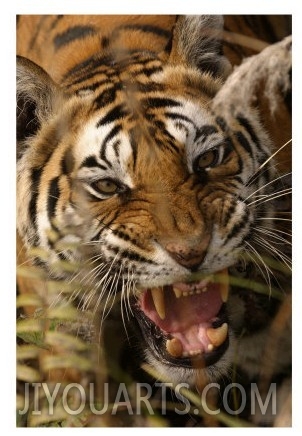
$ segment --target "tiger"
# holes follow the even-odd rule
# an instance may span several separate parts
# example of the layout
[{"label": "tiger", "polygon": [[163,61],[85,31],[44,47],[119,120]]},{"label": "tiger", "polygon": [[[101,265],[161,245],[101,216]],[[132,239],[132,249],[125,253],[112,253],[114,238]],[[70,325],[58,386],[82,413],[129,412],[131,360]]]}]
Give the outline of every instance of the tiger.
[{"label": "tiger", "polygon": [[[52,279],[71,280],[75,275],[82,285],[93,289],[93,306],[105,300],[105,310],[110,310],[110,298],[120,297],[123,321],[128,317],[133,325],[145,360],[173,383],[185,382],[191,385],[222,380],[237,366],[254,376],[261,370],[261,357],[266,346],[268,328],[280,307],[280,300],[232,284],[232,276],[249,279],[261,275],[283,291],[287,284],[277,275],[267,279],[272,271],[265,259],[275,241],[284,242],[286,230],[271,226],[281,204],[272,207],[277,180],[282,184],[285,179],[272,155],[281,144],[265,127],[256,107],[245,113],[234,106],[228,115],[215,110],[213,103],[236,64],[241,63],[241,53],[230,43],[223,43],[223,29],[231,30],[235,18],[216,15],[156,16],[20,15],[17,24],[17,215],[18,251],[28,250],[24,257],[41,266]],[[291,362],[288,330],[281,339],[276,372],[286,371]],[[61,260],[78,265],[76,273],[55,268]],[[42,249],[48,257],[30,257],[31,249]],[[278,260],[290,257],[276,249],[272,256]],[[267,245],[259,242],[260,230],[268,240]]]}]

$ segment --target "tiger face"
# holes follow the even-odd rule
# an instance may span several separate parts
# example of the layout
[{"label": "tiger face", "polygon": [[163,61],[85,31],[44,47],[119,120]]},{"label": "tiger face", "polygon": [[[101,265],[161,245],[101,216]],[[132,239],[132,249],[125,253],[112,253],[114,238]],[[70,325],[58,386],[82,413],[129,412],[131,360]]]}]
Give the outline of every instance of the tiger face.
[{"label": "tiger face", "polygon": [[[76,277],[83,286],[93,290],[91,305],[103,300],[107,311],[110,299],[120,294],[122,317],[131,316],[138,322],[144,344],[146,359],[172,380],[195,383],[201,373],[211,381],[228,372],[233,358],[235,335],[231,320],[232,299],[229,295],[228,268],[237,263],[241,254],[249,250],[257,215],[266,216],[272,212],[265,202],[259,207],[249,200],[255,191],[267,183],[266,194],[271,189],[272,165],[262,176],[254,177],[259,167],[270,155],[270,142],[253,111],[243,114],[235,108],[226,118],[212,107],[212,102],[222,85],[228,63],[220,56],[216,36],[221,23],[219,18],[188,17],[179,20],[175,26],[170,53],[124,52],[115,57],[92,57],[66,72],[59,87],[40,67],[21,57],[18,64],[19,104],[20,113],[18,118],[20,146],[18,166],[18,230],[28,247],[40,247],[48,253],[44,265],[53,277],[71,278],[67,272],[56,269],[58,261],[67,260],[77,265]],[[200,41],[199,32],[206,32],[209,26],[216,31]]]}]

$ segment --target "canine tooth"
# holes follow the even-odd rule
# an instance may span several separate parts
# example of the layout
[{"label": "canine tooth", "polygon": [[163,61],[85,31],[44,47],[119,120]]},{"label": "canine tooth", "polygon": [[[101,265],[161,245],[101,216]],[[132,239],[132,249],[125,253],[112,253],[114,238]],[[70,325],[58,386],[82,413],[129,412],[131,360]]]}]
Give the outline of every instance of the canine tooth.
[{"label": "canine tooth", "polygon": [[221,284],[220,289],[221,298],[224,303],[227,302],[228,298],[229,288],[228,284],[223,284],[225,283]]},{"label": "canine tooth", "polygon": [[186,292],[186,291],[181,294],[185,297],[187,297],[189,295],[188,292]]},{"label": "canine tooth", "polygon": [[226,340],[228,332],[228,325],[229,324],[225,323],[220,326],[220,327],[215,329],[213,328],[208,328],[206,332],[209,339],[214,346],[217,347],[219,346]]},{"label": "canine tooth", "polygon": [[177,358],[182,356],[183,354],[183,348],[182,344],[180,340],[176,338],[172,338],[171,340],[168,339],[166,343],[166,349],[170,355]]},{"label": "canine tooth", "polygon": [[161,287],[156,287],[158,288],[153,288],[151,289],[151,293],[153,300],[155,308],[159,316],[162,320],[165,319],[165,308],[164,295],[163,288]]},{"label": "canine tooth", "polygon": [[213,351],[214,347],[215,346],[211,343],[209,343],[207,348],[209,352],[210,351]]},{"label": "canine tooth", "polygon": [[227,269],[225,269],[219,274],[223,277],[223,281],[220,284],[220,290],[221,298],[224,303],[227,302],[229,291],[229,285],[228,274]]},{"label": "canine tooth", "polygon": [[176,287],[173,286],[173,290],[175,294],[176,298],[180,298],[182,295],[182,291]]},{"label": "canine tooth", "polygon": [[196,291],[196,294],[200,294],[201,292],[200,288],[199,290],[198,288]]},{"label": "canine tooth", "polygon": [[193,291],[189,291],[189,295],[194,295],[195,292]]},{"label": "canine tooth", "polygon": [[207,291],[208,290],[207,286],[206,286],[202,288],[202,291],[203,293]]}]

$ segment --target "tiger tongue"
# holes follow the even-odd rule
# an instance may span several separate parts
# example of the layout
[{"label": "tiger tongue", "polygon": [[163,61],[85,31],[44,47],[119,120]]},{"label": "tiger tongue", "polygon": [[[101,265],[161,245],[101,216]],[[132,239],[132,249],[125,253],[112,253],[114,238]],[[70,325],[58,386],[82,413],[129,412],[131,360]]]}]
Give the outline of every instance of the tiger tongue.
[{"label": "tiger tongue", "polygon": [[[202,281],[193,285],[182,283],[175,284],[174,286],[167,286],[163,288],[156,288],[150,289],[144,292],[140,300],[140,304],[141,308],[147,317],[151,319],[160,329],[175,336],[174,333],[182,333],[183,335],[187,332],[186,337],[198,337],[197,326],[203,326],[202,330],[209,327],[221,308],[223,302],[226,301],[226,286],[223,284]],[[195,326],[195,334],[190,332],[194,330],[193,326]]]},{"label": "tiger tongue", "polygon": [[169,335],[170,339],[166,341],[166,351],[174,358],[197,355],[197,354],[209,352],[224,342],[227,336],[227,323],[215,329],[212,326],[213,321],[216,320],[222,305],[226,300],[228,291],[228,283],[214,283],[210,280],[206,280],[201,282],[192,284],[180,283],[164,287],[148,289],[143,293],[139,301],[141,309],[147,317],[161,329],[164,333]]}]

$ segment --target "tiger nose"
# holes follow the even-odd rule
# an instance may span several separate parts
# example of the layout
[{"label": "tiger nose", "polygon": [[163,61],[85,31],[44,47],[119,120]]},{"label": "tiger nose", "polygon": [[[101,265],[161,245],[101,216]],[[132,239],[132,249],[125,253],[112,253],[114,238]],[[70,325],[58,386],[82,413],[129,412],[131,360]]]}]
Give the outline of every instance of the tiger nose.
[{"label": "tiger nose", "polygon": [[208,244],[209,242],[209,238],[206,238],[200,243],[192,245],[191,244],[172,242],[166,244],[165,247],[166,250],[173,259],[179,264],[191,270],[192,271],[196,271],[203,261],[206,255]]}]

